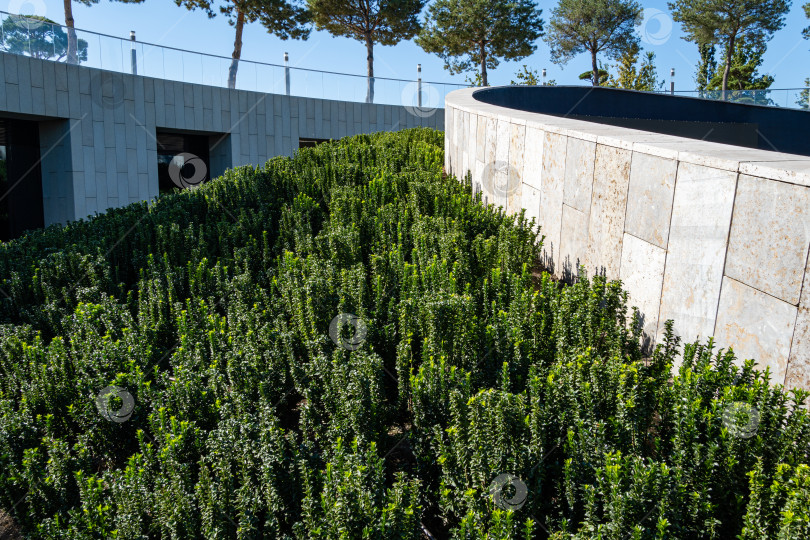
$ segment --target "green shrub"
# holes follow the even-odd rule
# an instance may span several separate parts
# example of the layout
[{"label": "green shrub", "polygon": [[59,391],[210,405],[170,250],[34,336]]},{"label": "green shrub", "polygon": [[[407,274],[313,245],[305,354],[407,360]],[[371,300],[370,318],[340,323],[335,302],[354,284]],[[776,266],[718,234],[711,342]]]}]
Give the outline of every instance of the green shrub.
[{"label": "green shrub", "polygon": [[[108,212],[91,220],[51,227],[0,246],[0,408],[0,517],[34,538],[420,538],[424,526],[439,538],[800,538],[808,536],[810,425],[803,394],[770,385],[769,375],[708,344],[680,344],[669,329],[662,344],[645,356],[638,315],[629,310],[621,284],[583,275],[565,287],[538,270],[541,240],[528,220],[483,205],[468,181],[443,176],[442,133],[423,129],[348,138],[270,161],[261,168],[240,167],[203,186]],[[107,387],[117,387],[110,402],[98,396]],[[336,323],[353,314],[357,330]],[[495,479],[512,478],[508,494]]]}]

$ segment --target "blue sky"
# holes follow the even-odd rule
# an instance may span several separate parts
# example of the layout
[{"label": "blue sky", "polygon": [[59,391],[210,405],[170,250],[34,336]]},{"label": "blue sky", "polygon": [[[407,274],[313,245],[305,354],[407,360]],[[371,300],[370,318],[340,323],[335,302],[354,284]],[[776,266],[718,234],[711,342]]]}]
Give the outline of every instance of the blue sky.
[{"label": "blue sky", "polygon": [[[233,47],[234,31],[222,14],[210,19],[200,11],[191,12],[169,0],[146,0],[141,4],[129,4],[100,0],[98,4],[87,6],[74,2],[74,15],[76,27],[128,38],[130,30],[136,30],[138,40],[213,54],[230,55]],[[361,74],[365,73],[365,52],[363,43],[345,38],[336,38],[325,32],[313,32],[308,41],[281,40],[268,34],[259,23],[254,23],[245,27],[243,59],[281,63],[284,51],[289,51],[291,64],[309,68]],[[655,52],[659,78],[666,79],[668,87],[670,67],[676,70],[676,90],[691,90],[695,88],[694,77],[698,54],[695,45],[683,40],[680,28],[669,16],[666,0],[649,0],[641,2],[648,17],[640,30],[644,49]],[[761,71],[775,75],[774,89],[802,87],[806,77],[810,77],[810,41],[802,39],[801,30],[810,24],[802,9],[803,0],[797,0],[791,9],[784,28],[776,34],[770,43]],[[450,76],[439,58],[423,51],[410,40],[391,47],[376,46],[375,51],[376,76],[411,79],[415,76],[417,62],[421,63],[424,80],[443,82],[464,82],[464,75]],[[519,62],[503,62],[490,76],[490,84],[508,84],[523,63],[539,71],[546,67],[549,77],[561,84],[583,84],[577,79],[579,74],[589,69],[590,59],[583,54],[561,68],[551,62],[547,45],[540,39],[535,54]],[[65,19],[62,0],[1,0],[0,5],[4,11],[40,14],[63,24]],[[542,18],[547,21],[555,2],[543,1],[538,3],[543,12]]]}]

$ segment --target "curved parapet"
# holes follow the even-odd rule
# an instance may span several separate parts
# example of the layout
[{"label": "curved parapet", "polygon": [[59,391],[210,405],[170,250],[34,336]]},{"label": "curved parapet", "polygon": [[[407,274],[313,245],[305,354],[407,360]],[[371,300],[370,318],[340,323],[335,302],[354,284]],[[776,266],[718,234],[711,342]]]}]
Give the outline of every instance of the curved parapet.
[{"label": "curved parapet", "polygon": [[[676,331],[686,342],[713,336],[720,347],[733,346],[739,358],[756,358],[761,368],[770,367],[775,383],[810,389],[810,275],[807,256],[810,245],[810,157],[800,155],[800,145],[791,146],[793,154],[758,148],[772,139],[762,129],[773,130],[760,109],[734,124],[722,106],[747,107],[720,102],[722,116],[705,115],[702,120],[656,119],[648,103],[622,116],[632,92],[584,88],[567,115],[553,99],[562,89],[508,87],[482,90],[466,89],[449,93],[445,104],[445,168],[458,177],[471,173],[474,188],[481,191],[488,202],[536,219],[545,237],[543,255],[545,266],[559,278],[571,278],[580,264],[590,273],[622,280],[633,304],[643,313],[645,333],[653,340],[663,331],[663,321],[674,319]],[[790,137],[806,145],[810,116],[803,112],[774,110]],[[673,108],[667,100],[703,101],[665,96],[650,96],[662,101],[661,110]],[[713,135],[740,139],[733,145],[710,141]],[[601,101],[608,112],[598,114],[590,100]],[[507,94],[517,90],[528,105]],[[620,124],[646,127],[634,129]]]}]

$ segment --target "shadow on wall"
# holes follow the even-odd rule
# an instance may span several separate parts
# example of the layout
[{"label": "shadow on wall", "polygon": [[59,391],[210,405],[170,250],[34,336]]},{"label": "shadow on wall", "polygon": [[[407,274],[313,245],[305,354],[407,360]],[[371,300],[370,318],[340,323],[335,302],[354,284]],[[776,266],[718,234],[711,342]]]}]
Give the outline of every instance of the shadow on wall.
[{"label": "shadow on wall", "polygon": [[545,87],[539,86],[512,86],[481,89],[473,93],[473,97],[480,102],[528,112],[552,115],[713,142],[787,153],[810,156],[810,137],[805,136],[810,117],[806,111],[668,95],[600,87],[564,86]]}]

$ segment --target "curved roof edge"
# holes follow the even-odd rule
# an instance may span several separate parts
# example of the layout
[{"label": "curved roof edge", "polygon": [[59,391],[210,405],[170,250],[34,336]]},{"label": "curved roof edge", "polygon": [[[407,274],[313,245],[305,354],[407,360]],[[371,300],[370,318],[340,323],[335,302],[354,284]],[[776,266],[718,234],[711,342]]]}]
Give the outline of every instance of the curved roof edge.
[{"label": "curved roof edge", "polygon": [[[810,156],[727,144],[668,134],[601,123],[568,116],[529,112],[483,102],[475,96],[483,90],[476,88],[465,88],[448,93],[445,102],[445,107],[487,116],[495,120],[499,120],[610,146],[628,149],[719,169],[806,186],[810,186]],[[807,115],[807,126],[810,131],[810,115]],[[802,134],[796,133],[796,137],[809,138]],[[799,110],[798,114],[808,114]]]}]

